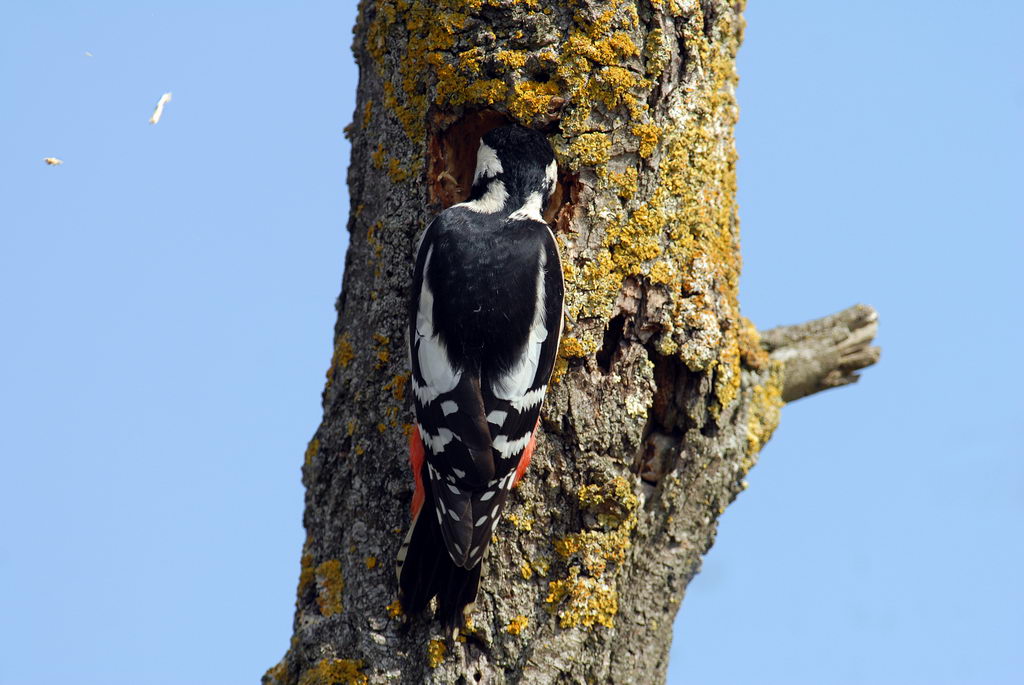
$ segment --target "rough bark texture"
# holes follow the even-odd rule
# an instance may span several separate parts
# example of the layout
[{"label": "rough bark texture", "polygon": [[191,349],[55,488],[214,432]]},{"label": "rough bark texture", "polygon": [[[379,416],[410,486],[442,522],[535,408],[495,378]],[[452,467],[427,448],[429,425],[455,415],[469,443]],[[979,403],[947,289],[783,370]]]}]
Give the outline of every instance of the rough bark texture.
[{"label": "rough bark texture", "polygon": [[[738,309],[739,242],[735,198],[735,57],[742,33],[741,3],[718,0],[578,0],[557,4],[531,0],[364,0],[353,43],[360,71],[350,172],[351,232],[332,360],[323,397],[324,418],[304,457],[305,529],[292,644],[283,660],[264,675],[265,683],[426,682],[455,683],[657,682],[664,679],[675,613],[714,536],[717,518],[744,487],[744,477],[777,424],[783,400],[841,384],[874,359],[864,348],[873,333],[873,312],[865,308],[800,327],[773,330],[765,343]],[[469,629],[456,640],[446,639],[429,617],[405,620],[395,602],[394,556],[408,522],[412,483],[406,460],[409,421],[404,325],[412,256],[417,236],[437,210],[465,196],[477,140],[485,129],[512,119],[547,131],[559,157],[560,189],[550,215],[563,255],[567,298],[566,331],[531,470],[516,491],[485,564],[483,588]]]}]

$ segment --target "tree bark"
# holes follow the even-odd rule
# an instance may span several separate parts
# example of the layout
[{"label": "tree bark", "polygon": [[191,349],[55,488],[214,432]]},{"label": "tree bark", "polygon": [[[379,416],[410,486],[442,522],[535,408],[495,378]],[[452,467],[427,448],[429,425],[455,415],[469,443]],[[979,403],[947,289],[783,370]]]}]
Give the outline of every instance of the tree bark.
[{"label": "tree bark", "polygon": [[[530,0],[363,0],[353,45],[360,71],[350,170],[350,238],[321,423],[305,455],[304,542],[291,647],[263,683],[638,683],[664,680],[675,613],[713,538],[718,517],[744,487],[744,477],[776,427],[782,402],[854,380],[853,372],[873,362],[874,311],[862,306],[813,323],[760,334],[739,312],[737,289],[740,262],[735,194],[735,58],[742,32],[741,2],[718,0],[577,0],[560,4]],[[531,469],[515,491],[488,558],[471,628],[452,641],[427,617],[404,618],[395,600],[394,556],[408,525],[412,483],[406,460],[410,414],[405,333],[408,288],[416,239],[432,216],[467,193],[478,139],[483,131],[512,120],[547,132],[559,159],[560,187],[549,213],[563,257],[566,286],[566,329]]]}]

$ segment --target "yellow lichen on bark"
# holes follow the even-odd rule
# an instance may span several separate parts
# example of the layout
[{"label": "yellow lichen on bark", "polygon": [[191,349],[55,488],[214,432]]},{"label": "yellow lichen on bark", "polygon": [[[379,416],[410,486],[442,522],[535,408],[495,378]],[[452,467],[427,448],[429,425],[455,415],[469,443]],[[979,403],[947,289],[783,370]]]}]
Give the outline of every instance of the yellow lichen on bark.
[{"label": "yellow lichen on bark", "polygon": [[347,368],[355,356],[354,350],[346,332],[336,338],[330,366],[326,373],[327,383],[327,388],[330,388],[336,372],[338,368]]},{"label": "yellow lichen on bark", "polygon": [[404,401],[407,385],[410,378],[410,373],[406,372],[397,375],[384,385],[382,389],[386,391],[390,391],[393,397],[400,402]]},{"label": "yellow lichen on bark", "polygon": [[434,639],[429,641],[427,649],[427,659],[428,665],[432,668],[436,668],[444,661],[447,651],[446,643],[442,640]]},{"label": "yellow lichen on bark", "polygon": [[769,439],[779,423],[781,407],[785,404],[782,398],[783,378],[783,363],[776,361],[771,361],[772,366],[767,383],[754,387],[752,400],[748,409],[746,454],[755,456]]},{"label": "yellow lichen on bark", "polygon": [[287,685],[293,682],[287,667],[287,663],[283,658],[280,662],[266,671],[264,678],[270,685]]},{"label": "yellow lichen on bark", "polygon": [[298,685],[367,685],[369,681],[368,677],[361,672],[365,665],[362,660],[346,659],[323,659],[310,669],[306,671],[298,681]]},{"label": "yellow lichen on bark", "polygon": [[341,612],[343,607],[342,602],[342,595],[345,585],[341,569],[341,562],[336,559],[326,561],[318,565],[314,572],[318,590],[316,600],[322,616],[330,616]]},{"label": "yellow lichen on bark", "polygon": [[[383,65],[390,44],[407,46],[393,80],[385,83],[385,108],[395,116],[412,142],[424,140],[427,109],[431,104],[444,107],[487,106],[503,110],[525,123],[552,110],[558,102],[570,101],[562,123],[563,130],[573,135],[583,132],[592,108],[599,104],[609,108],[625,105],[636,120],[649,118],[640,93],[652,83],[632,69],[622,67],[623,60],[641,55],[634,38],[641,37],[634,3],[612,0],[594,22],[578,14],[572,29],[558,48],[546,44],[533,49],[490,49],[493,44],[522,43],[522,35],[498,36],[486,29],[469,32],[470,20],[486,5],[502,10],[522,12],[524,23],[546,22],[551,9],[536,0],[486,3],[468,0],[379,0],[367,29],[367,42],[371,58]],[[478,40],[473,46],[455,51],[455,45]],[[544,73],[542,81],[535,78],[537,73]]]},{"label": "yellow lichen on bark", "polygon": [[760,334],[754,324],[745,317],[741,317],[741,327],[738,334],[741,359],[744,365],[755,370],[761,370],[769,364],[770,358],[768,352],[762,347]]},{"label": "yellow lichen on bark", "polygon": [[632,133],[636,136],[639,142],[638,152],[642,158],[649,158],[653,153],[660,136],[660,128],[654,124],[636,124],[631,129]]},{"label": "yellow lichen on bark", "polygon": [[518,82],[513,86],[513,90],[509,105],[509,111],[513,116],[522,121],[528,121],[534,117],[544,113],[549,110],[553,99],[559,92],[558,84],[552,81],[540,82],[527,80]]},{"label": "yellow lichen on bark", "polygon": [[572,357],[585,357],[597,350],[596,344],[586,348],[577,338],[571,336],[564,336],[560,342],[560,355],[567,358]]},{"label": "yellow lichen on bark", "polygon": [[581,488],[578,497],[581,507],[596,517],[600,529],[582,531],[555,540],[553,544],[556,553],[567,565],[566,576],[549,582],[549,591],[545,601],[558,616],[562,628],[599,626],[612,627],[618,604],[618,593],[615,580],[615,571],[625,560],[627,551],[631,546],[631,534],[636,527],[639,499],[633,491],[633,486],[626,478],[617,477],[604,484],[588,484]]},{"label": "yellow lichen on bark", "polygon": [[571,169],[578,170],[580,166],[599,167],[606,163],[610,157],[611,142],[606,134],[598,132],[583,134],[575,138],[570,144],[568,148],[570,155],[569,165]]},{"label": "yellow lichen on bark", "polygon": [[506,627],[506,632],[513,635],[518,635],[525,629],[529,622],[529,620],[526,616],[520,615],[516,615]]},{"label": "yellow lichen on bark", "polygon": [[533,529],[534,519],[530,516],[515,514],[517,513],[507,513],[506,518],[512,526],[521,531],[528,532]]},{"label": "yellow lichen on bark", "polygon": [[608,628],[614,627],[614,618],[618,610],[618,594],[615,588],[603,579],[581,576],[579,567],[572,567],[565,579],[549,582],[549,594],[544,601],[557,608],[560,627],[565,628],[602,626]]},{"label": "yellow lichen on bark", "polygon": [[[679,107],[670,114],[668,124],[635,123],[632,127],[640,157],[656,156],[657,168],[649,174],[643,193],[638,193],[628,168],[620,171],[614,162],[584,154],[588,149],[574,150],[570,144],[568,155],[578,163],[599,163],[615,171],[598,174],[595,197],[607,197],[609,190],[624,200],[620,210],[590,211],[604,229],[604,244],[581,269],[566,274],[569,318],[610,318],[624,280],[630,276],[667,286],[673,310],[661,323],[663,330],[655,342],[659,353],[679,356],[692,371],[715,371],[716,411],[736,400],[740,377],[738,278],[740,266],[735,199],[735,154],[731,131],[736,119],[734,55],[738,45],[738,29],[719,17],[715,42],[706,37],[700,6],[694,3],[683,25],[683,36],[696,78],[687,73]],[[658,29],[645,36],[643,55],[653,72],[667,61],[667,45]],[[592,330],[577,337],[579,346],[600,345],[599,332]],[[607,15],[620,24],[602,24],[604,30],[628,29],[627,15]]]},{"label": "yellow lichen on bark", "polygon": [[304,455],[304,462],[307,467],[311,465],[313,458],[319,453],[320,445],[320,441],[314,438],[308,445]]},{"label": "yellow lichen on bark", "polygon": [[[299,601],[310,585],[315,579],[315,574],[313,566],[313,558],[311,554],[304,551],[301,557],[300,564],[300,574],[297,589],[297,602]],[[309,548],[309,541],[307,537],[307,541],[304,546],[304,550]]]}]

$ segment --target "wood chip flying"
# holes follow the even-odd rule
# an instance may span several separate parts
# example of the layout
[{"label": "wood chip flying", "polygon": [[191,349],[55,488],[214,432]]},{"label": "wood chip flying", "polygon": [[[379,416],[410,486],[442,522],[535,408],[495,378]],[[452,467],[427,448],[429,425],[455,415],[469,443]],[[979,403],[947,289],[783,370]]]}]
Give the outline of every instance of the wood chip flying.
[{"label": "wood chip flying", "polygon": [[164,106],[172,100],[172,94],[169,92],[163,94],[160,98],[152,115],[149,120],[149,124],[157,124],[163,115]]},{"label": "wood chip flying", "polygon": [[53,157],[47,157],[42,160],[48,165],[53,166],[57,166],[63,164],[63,160]]}]

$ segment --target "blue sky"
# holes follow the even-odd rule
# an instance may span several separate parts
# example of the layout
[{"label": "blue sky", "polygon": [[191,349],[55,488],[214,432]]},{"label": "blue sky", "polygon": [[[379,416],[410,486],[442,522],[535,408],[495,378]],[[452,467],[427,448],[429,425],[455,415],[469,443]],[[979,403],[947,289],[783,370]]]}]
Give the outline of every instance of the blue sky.
[{"label": "blue sky", "polygon": [[[0,683],[252,683],[288,645],[302,533],[299,464],[316,424],[346,243],[348,148],[341,131],[351,118],[357,76],[349,48],[354,3],[218,2],[15,3],[0,22],[0,242],[0,298],[5,324],[0,343],[0,616]],[[723,516],[719,536],[680,612],[670,674],[672,683],[1011,683],[1024,675],[1024,548],[1024,470],[1016,360],[1021,333],[1021,176],[1024,54],[1016,47],[1024,10],[1011,2],[907,2],[873,13],[861,2],[751,2],[740,66],[739,176],[744,258],[743,312],[762,327],[799,322],[863,301],[880,309],[883,359],[859,385],[793,403],[749,479],[750,487]],[[159,125],[145,123],[159,95],[175,93]],[[49,155],[66,161],[54,169],[41,163]]]}]

